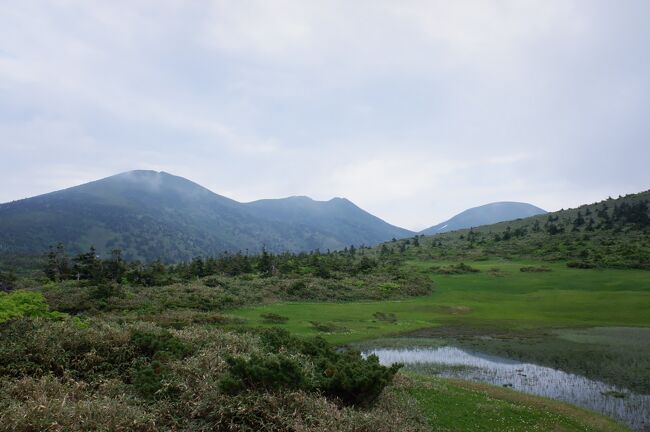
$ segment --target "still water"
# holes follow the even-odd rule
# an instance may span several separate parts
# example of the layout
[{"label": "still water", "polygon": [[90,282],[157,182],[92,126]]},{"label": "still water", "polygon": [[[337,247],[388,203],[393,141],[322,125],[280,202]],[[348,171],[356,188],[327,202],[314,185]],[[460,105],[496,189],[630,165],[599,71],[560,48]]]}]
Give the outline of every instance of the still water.
[{"label": "still water", "polygon": [[513,361],[503,358],[488,356],[451,347],[434,348],[390,349],[373,349],[365,353],[378,355],[381,364],[403,363],[407,368],[422,372],[427,370],[427,366],[435,366],[435,371],[441,376],[482,382],[509,387],[519,391],[562,401],[586,408],[616,419],[636,430],[641,431],[650,428],[650,395],[640,395],[615,386],[558,370],[533,364]]}]

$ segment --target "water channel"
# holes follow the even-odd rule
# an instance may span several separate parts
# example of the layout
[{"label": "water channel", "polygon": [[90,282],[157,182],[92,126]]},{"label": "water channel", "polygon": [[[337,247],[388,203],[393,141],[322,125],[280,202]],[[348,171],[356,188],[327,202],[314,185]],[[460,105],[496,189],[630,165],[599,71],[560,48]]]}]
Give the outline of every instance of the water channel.
[{"label": "water channel", "polygon": [[518,391],[566,402],[591,410],[615,419],[638,431],[647,430],[650,426],[650,395],[642,395],[608,384],[547,367],[467,351],[453,347],[423,348],[405,349],[376,348],[368,351],[364,354],[376,354],[382,364],[403,363],[407,369],[425,373],[429,371],[444,377],[478,381],[511,388]]}]

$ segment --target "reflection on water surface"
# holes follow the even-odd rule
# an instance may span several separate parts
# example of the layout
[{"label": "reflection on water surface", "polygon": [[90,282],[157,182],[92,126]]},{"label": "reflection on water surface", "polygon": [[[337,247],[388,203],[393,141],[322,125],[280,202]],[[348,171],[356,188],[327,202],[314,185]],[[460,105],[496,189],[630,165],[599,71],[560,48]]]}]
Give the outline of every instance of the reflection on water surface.
[{"label": "reflection on water surface", "polygon": [[650,426],[650,395],[641,395],[608,384],[543,366],[469,352],[453,347],[434,348],[388,349],[373,349],[365,353],[378,355],[382,364],[403,363],[409,369],[422,372],[431,369],[442,376],[482,382],[509,387],[523,392],[563,401],[592,410],[616,419],[639,431]]}]

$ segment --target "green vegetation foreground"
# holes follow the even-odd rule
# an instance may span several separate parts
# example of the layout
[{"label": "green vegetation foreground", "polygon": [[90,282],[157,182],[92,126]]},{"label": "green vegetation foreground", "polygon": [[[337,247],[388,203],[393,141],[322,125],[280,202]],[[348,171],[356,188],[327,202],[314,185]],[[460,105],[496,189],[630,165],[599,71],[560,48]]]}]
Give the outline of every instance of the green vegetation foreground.
[{"label": "green vegetation foreground", "polygon": [[92,251],[69,258],[62,245],[52,249],[45,262],[45,274],[17,278],[12,272],[0,271],[0,313],[0,430],[24,431],[39,430],[328,430],[373,431],[414,430],[514,430],[605,431],[625,430],[608,420],[569,406],[492,387],[396,373],[397,367],[387,368],[353,350],[341,351],[332,345],[398,334],[472,347],[478,350],[545,364],[646,392],[650,389],[650,344],[643,341],[650,326],[650,278],[647,270],[650,239],[647,202],[634,197],[621,203],[549,215],[546,222],[535,218],[434,237],[393,241],[373,249],[351,248],[337,253],[230,255],[176,264],[124,262],[119,251],[101,259]]}]

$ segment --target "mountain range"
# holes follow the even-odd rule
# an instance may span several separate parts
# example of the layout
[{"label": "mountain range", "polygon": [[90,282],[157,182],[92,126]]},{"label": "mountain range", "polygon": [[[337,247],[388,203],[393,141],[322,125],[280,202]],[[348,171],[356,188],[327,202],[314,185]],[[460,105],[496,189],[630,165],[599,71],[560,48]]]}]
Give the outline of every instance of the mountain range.
[{"label": "mountain range", "polygon": [[[105,255],[114,249],[121,249],[126,259],[181,261],[200,255],[215,255],[225,252],[248,251],[252,253],[260,252],[264,248],[273,252],[287,252],[337,250],[350,246],[373,245],[392,239],[413,236],[415,232],[392,225],[363,210],[345,198],[334,198],[328,201],[316,201],[302,195],[280,199],[267,199],[244,203],[219,195],[187,179],[163,172],[136,170],[116,175],[70,188],[0,205],[0,253],[40,254],[59,242],[64,244],[68,252],[77,253],[94,246],[100,255]],[[469,210],[440,225],[425,230],[420,234],[431,234],[524,217],[544,211],[524,203],[496,203]]]},{"label": "mountain range", "polygon": [[264,247],[272,252],[341,249],[350,245],[372,245],[389,239],[410,236],[413,232],[389,224],[359,208],[347,199],[335,198],[328,201],[315,201],[306,197],[294,197],[241,203],[217,194],[189,180],[163,172],[137,170],[120,174],[67,189],[0,205],[0,252],[41,253],[51,245],[62,242],[70,252],[78,252],[95,246],[99,254],[107,254],[113,249],[122,249],[127,259],[153,260],[161,257],[168,261],[185,260],[198,255],[214,255],[228,251],[242,251],[259,252]]}]

